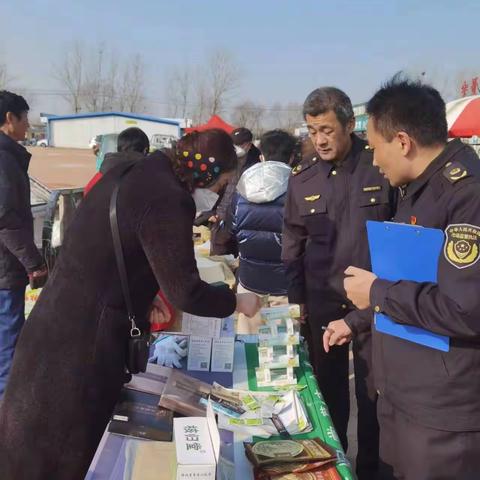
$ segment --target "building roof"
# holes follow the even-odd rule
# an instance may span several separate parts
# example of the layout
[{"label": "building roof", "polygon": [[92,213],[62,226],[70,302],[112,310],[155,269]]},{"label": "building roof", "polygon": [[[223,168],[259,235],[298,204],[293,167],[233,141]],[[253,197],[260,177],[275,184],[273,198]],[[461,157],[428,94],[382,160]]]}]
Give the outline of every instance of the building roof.
[{"label": "building roof", "polygon": [[114,116],[132,119],[137,120],[141,120],[172,125],[179,126],[179,122],[171,119],[167,119],[135,114],[126,113],[122,112],[101,112],[97,113],[90,113],[80,114],[64,115],[47,117],[49,122],[61,120],[92,118]]}]

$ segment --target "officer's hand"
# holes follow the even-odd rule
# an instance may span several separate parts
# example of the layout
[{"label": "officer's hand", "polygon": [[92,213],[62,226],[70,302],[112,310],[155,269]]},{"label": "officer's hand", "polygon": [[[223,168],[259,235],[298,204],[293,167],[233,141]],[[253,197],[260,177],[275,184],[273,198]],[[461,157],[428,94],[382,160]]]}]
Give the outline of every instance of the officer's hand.
[{"label": "officer's hand", "polygon": [[336,320],[329,323],[324,333],[323,338],[323,344],[324,350],[328,353],[331,346],[338,345],[342,345],[351,341],[352,337],[352,331],[343,319],[339,319],[341,320]]},{"label": "officer's hand", "polygon": [[237,301],[236,312],[242,313],[248,317],[252,317],[256,315],[256,313],[260,310],[261,306],[261,298],[253,293],[242,293],[236,295]]},{"label": "officer's hand", "polygon": [[344,280],[344,286],[348,299],[360,310],[370,307],[370,293],[371,287],[377,276],[369,271],[358,268],[356,267],[350,266],[343,272],[347,275]]}]

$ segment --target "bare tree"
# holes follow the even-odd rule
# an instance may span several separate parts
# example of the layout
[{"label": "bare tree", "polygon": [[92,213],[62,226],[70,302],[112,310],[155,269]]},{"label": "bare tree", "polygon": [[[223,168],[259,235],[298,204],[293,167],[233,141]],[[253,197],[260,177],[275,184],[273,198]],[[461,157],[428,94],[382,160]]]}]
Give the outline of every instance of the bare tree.
[{"label": "bare tree", "polygon": [[264,106],[255,103],[249,100],[240,103],[233,108],[232,117],[232,121],[234,125],[249,128],[258,138],[263,132],[263,122],[266,110]]},{"label": "bare tree", "polygon": [[280,128],[293,133],[294,129],[300,125],[303,121],[302,114],[302,105],[294,102],[291,102],[286,105],[283,105],[277,102],[270,108],[270,123],[273,128]]},{"label": "bare tree", "polygon": [[230,52],[223,50],[215,50],[209,57],[206,67],[206,73],[207,85],[210,95],[209,104],[210,115],[221,114],[224,110],[230,99],[232,93],[239,87],[241,74],[238,66],[234,63],[234,59]]},{"label": "bare tree", "polygon": [[91,112],[96,112],[103,111],[103,85],[104,49],[104,45],[100,44],[97,48],[91,61],[89,62],[84,83],[82,89],[82,100],[86,111]]},{"label": "bare tree", "polygon": [[[108,67],[108,71],[106,71],[106,75],[103,82],[102,89],[102,111],[111,111],[117,108],[117,106],[120,102],[117,96],[119,87],[118,83],[119,75],[119,64],[116,55],[112,52]],[[124,110],[122,108],[120,111]]]},{"label": "bare tree", "polygon": [[0,63],[0,90],[2,90],[6,88],[10,80],[8,73],[6,64],[2,63]]},{"label": "bare tree", "polygon": [[192,110],[192,117],[194,124],[199,124],[204,122],[208,120],[210,113],[210,107],[209,109],[210,99],[206,79],[202,74],[199,68],[199,71],[196,75],[195,91],[194,102],[194,107]]},{"label": "bare tree", "polygon": [[169,115],[175,117],[186,118],[189,106],[193,99],[193,76],[191,68],[187,67],[182,68],[178,67],[173,70],[167,81],[167,90],[166,92],[169,109]]},{"label": "bare tree", "polygon": [[145,81],[145,65],[143,59],[140,54],[136,54],[131,61],[128,61],[125,66],[123,81],[123,90],[119,91],[119,95],[124,97],[125,111],[140,113],[144,111],[145,107],[145,99],[144,95]]},{"label": "bare tree", "polygon": [[69,103],[75,113],[80,112],[81,108],[82,98],[84,83],[84,65],[85,61],[83,48],[79,42],[75,42],[65,55],[62,63],[54,68],[54,77],[60,82],[67,92],[64,97]]}]

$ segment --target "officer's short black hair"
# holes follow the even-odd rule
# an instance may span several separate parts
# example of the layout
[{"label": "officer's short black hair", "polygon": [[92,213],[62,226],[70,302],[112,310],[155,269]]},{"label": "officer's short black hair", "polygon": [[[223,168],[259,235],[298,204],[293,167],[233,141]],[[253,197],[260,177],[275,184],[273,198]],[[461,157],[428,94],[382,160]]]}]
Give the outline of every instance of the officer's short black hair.
[{"label": "officer's short black hair", "polygon": [[305,119],[307,115],[315,117],[330,111],[334,111],[338,120],[343,127],[347,126],[348,122],[354,118],[354,114],[352,104],[350,98],[341,90],[335,87],[323,87],[313,90],[307,97],[303,106],[303,115]]},{"label": "officer's short black hair", "polygon": [[277,129],[266,132],[261,138],[259,147],[266,161],[276,161],[289,164],[295,151],[296,144],[296,140],[292,135],[285,131],[278,129]]},{"label": "officer's short black hair", "polygon": [[21,96],[11,92],[4,90],[0,91],[0,126],[4,125],[6,121],[6,116],[8,112],[12,113],[19,119],[23,113],[29,112],[29,106],[25,99]]},{"label": "officer's short black hair", "polygon": [[426,147],[441,144],[447,142],[448,132],[445,103],[439,92],[431,86],[423,84],[419,81],[414,81],[405,77],[400,73],[394,76],[379,89],[369,101],[366,109],[368,114],[372,119],[376,129],[387,141],[391,141],[398,131],[404,131],[413,138],[421,145]]},{"label": "officer's short black hair", "polygon": [[252,132],[248,129],[244,127],[242,127],[234,130],[231,135],[232,140],[234,144],[235,145],[239,146],[253,141],[253,136]]},{"label": "officer's short black hair", "polygon": [[148,136],[139,128],[135,127],[131,127],[122,131],[118,136],[117,145],[117,152],[135,152],[144,153],[148,152],[150,146]]}]

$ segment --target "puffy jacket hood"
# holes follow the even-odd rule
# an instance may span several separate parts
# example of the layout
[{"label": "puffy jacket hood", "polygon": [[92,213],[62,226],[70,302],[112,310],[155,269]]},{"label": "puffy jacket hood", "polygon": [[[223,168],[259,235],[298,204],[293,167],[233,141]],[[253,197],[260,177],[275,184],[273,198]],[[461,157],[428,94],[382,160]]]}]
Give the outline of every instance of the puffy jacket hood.
[{"label": "puffy jacket hood", "polygon": [[256,164],[246,170],[242,175],[237,186],[237,190],[240,195],[250,202],[260,204],[274,201],[286,192],[291,171],[290,167],[284,163],[272,161],[269,161]]}]

